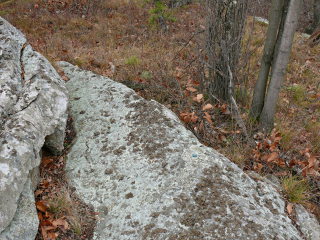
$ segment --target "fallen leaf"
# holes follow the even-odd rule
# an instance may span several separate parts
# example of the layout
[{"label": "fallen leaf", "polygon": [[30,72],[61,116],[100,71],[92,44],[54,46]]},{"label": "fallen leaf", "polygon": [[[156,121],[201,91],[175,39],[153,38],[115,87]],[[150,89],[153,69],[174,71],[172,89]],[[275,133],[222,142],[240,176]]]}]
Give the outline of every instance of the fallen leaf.
[{"label": "fallen leaf", "polygon": [[51,239],[49,240],[53,240],[58,239],[56,238],[60,235],[58,233],[54,232],[50,232],[47,234],[48,240]]},{"label": "fallen leaf", "polygon": [[272,162],[278,159],[279,154],[276,152],[272,152],[272,153],[264,157],[263,160],[265,160],[267,162]]},{"label": "fallen leaf", "polygon": [[197,122],[198,118],[198,116],[193,112],[191,113],[180,113],[180,117],[183,122],[188,123],[193,122],[193,123]]},{"label": "fallen leaf", "polygon": [[45,227],[41,226],[41,234],[43,239],[46,240],[48,239],[48,235],[46,230]]},{"label": "fallen leaf", "polygon": [[310,168],[314,168],[316,163],[316,157],[314,156],[310,156],[310,158],[308,160],[308,167]]},{"label": "fallen leaf", "polygon": [[210,124],[213,124],[211,117],[207,112],[204,112],[205,116],[203,118],[207,120]]},{"label": "fallen leaf", "polygon": [[52,225],[56,227],[61,226],[65,229],[67,229],[65,230],[69,229],[69,225],[67,221],[61,218],[57,219],[53,221],[52,220]]},{"label": "fallen leaf", "polygon": [[227,139],[224,135],[220,134],[219,133],[218,137],[220,141],[227,142]]},{"label": "fallen leaf", "polygon": [[37,212],[38,218],[40,222],[43,220],[43,216],[41,212]]},{"label": "fallen leaf", "polygon": [[193,98],[193,100],[199,103],[203,100],[203,94],[197,94],[197,96]]},{"label": "fallen leaf", "polygon": [[231,113],[229,110],[228,105],[226,104],[222,104],[220,107],[221,112],[226,115],[230,115]]},{"label": "fallen leaf", "polygon": [[284,171],[280,172],[277,172],[273,174],[276,176],[283,176],[281,177],[286,176],[288,175],[288,172]]},{"label": "fallen leaf", "polygon": [[54,161],[55,160],[51,157],[44,157],[43,156],[42,161],[43,166],[46,166]]},{"label": "fallen leaf", "polygon": [[196,92],[198,90],[192,87],[188,87],[185,89],[191,92]]},{"label": "fallen leaf", "polygon": [[202,110],[204,111],[208,110],[213,109],[213,106],[210,104],[205,104],[207,105],[203,106]]},{"label": "fallen leaf", "polygon": [[195,123],[196,121],[197,123],[198,117],[199,116],[195,116],[197,115],[193,112],[191,115],[191,122]]},{"label": "fallen leaf", "polygon": [[41,221],[40,225],[43,226],[50,227],[49,231],[50,230],[52,230],[56,228],[52,226],[52,222],[50,220],[46,219],[46,220]]},{"label": "fallen leaf", "polygon": [[287,206],[287,211],[289,215],[291,215],[293,211],[293,203],[288,203]]},{"label": "fallen leaf", "polygon": [[35,196],[38,196],[42,194],[43,192],[43,190],[39,189],[35,191]]},{"label": "fallen leaf", "polygon": [[307,169],[306,171],[306,175],[317,177],[320,177],[320,173],[315,170],[311,168],[312,169]]},{"label": "fallen leaf", "polygon": [[45,213],[48,208],[49,207],[45,204],[46,203],[42,201],[38,201],[37,203],[36,201],[36,208],[40,211],[44,213]]},{"label": "fallen leaf", "polygon": [[65,81],[69,81],[69,78],[67,76],[63,75],[62,74],[62,79]]},{"label": "fallen leaf", "polygon": [[260,163],[255,163],[254,166],[254,170],[260,172],[263,167],[264,166]]}]

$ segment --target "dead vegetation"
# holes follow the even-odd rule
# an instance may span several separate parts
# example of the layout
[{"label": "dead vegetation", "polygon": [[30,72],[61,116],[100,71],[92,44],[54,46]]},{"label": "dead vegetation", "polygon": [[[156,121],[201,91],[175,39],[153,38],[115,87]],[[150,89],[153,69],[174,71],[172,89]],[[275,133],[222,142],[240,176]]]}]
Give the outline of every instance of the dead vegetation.
[{"label": "dead vegetation", "polygon": [[[157,12],[152,1],[136,0],[123,0],[97,1],[93,4],[85,0],[54,0],[50,1],[38,0],[14,0],[0,3],[0,15],[5,18],[25,33],[32,46],[53,62],[57,60],[64,60],[121,82],[132,88],[143,97],[157,100],[177,113],[187,126],[203,143],[220,151],[245,170],[254,170],[263,175],[274,174],[282,180],[288,200],[295,202],[301,202],[320,218],[320,184],[319,162],[320,157],[320,46],[309,47],[307,38],[300,33],[296,34],[287,74],[280,96],[276,118],[276,126],[271,135],[265,136],[257,131],[256,126],[249,120],[248,113],[254,85],[257,78],[267,26],[254,21],[252,17],[248,17],[242,45],[244,49],[240,58],[240,69],[238,77],[242,84],[235,87],[235,96],[250,136],[254,143],[248,143],[231,114],[230,107],[222,102],[210,102],[202,87],[199,58],[203,50],[201,33],[205,27],[205,12],[200,3],[196,3],[175,9],[162,8]],[[65,226],[58,228],[61,239],[85,239],[81,214],[72,212],[69,208],[79,207],[80,211],[91,211],[81,208],[64,182],[48,182],[56,168],[63,161],[52,157],[52,161],[43,168],[42,181],[36,194],[37,199],[43,202],[45,210],[39,212],[46,219],[62,219],[67,221],[69,228]],[[293,192],[298,180],[309,186],[306,191]],[[149,21],[153,13],[165,19],[165,28],[158,21]],[[48,192],[46,188],[59,185],[63,191],[60,195],[55,187]]]}]

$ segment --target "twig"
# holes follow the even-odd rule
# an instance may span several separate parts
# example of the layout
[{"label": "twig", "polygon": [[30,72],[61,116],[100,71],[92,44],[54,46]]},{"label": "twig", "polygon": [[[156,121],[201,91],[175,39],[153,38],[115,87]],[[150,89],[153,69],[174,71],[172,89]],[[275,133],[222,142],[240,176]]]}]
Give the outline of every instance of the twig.
[{"label": "twig", "polygon": [[183,47],[178,50],[175,54],[175,55],[171,61],[175,60],[180,52],[185,48],[196,35],[204,32],[206,30],[202,30],[198,31],[192,34],[188,41],[185,43]]},{"label": "twig", "polygon": [[[244,122],[241,117],[239,109],[233,96],[232,92],[233,84],[232,79],[233,81],[233,77],[229,64],[228,65],[228,70],[230,79],[229,84],[229,93],[231,105],[234,108],[231,108],[231,112],[233,113],[233,117],[234,117],[238,125],[242,130],[245,136],[247,141],[250,142],[250,139]],[[235,111],[232,111],[233,110]]]}]

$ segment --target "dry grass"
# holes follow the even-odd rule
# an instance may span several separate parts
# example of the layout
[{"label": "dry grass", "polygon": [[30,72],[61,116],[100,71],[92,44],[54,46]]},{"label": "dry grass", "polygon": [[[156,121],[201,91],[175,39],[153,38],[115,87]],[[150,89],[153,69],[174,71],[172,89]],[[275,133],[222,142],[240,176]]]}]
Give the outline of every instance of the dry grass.
[{"label": "dry grass", "polygon": [[286,196],[287,196],[288,200],[289,201],[293,203],[298,203],[302,204],[307,202],[311,197],[311,193],[309,189],[308,182],[304,179],[300,179],[296,177],[290,176],[291,177],[287,177],[282,180],[282,186]]}]

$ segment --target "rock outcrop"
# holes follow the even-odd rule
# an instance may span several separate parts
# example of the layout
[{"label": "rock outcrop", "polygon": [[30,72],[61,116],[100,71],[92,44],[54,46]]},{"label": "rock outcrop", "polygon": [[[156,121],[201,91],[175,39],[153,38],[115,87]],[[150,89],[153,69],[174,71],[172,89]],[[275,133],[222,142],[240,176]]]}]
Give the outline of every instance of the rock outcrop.
[{"label": "rock outcrop", "polygon": [[274,185],[261,181],[255,181],[234,164],[214,150],[202,145],[192,133],[185,128],[175,114],[157,102],[144,100],[132,90],[121,84],[87,71],[82,70],[66,62],[60,62],[59,65],[70,79],[66,84],[70,94],[70,105],[77,137],[67,157],[67,175],[78,194],[87,204],[92,204],[99,216],[93,240],[162,239],[174,240],[181,239],[216,239],[274,239],[293,240],[304,239],[300,232],[286,214],[284,201]]},{"label": "rock outcrop", "polygon": [[319,223],[314,215],[308,212],[303,206],[299,205],[297,205],[296,208],[297,224],[302,232],[306,239],[311,240],[316,240],[320,239],[320,227]]},{"label": "rock outcrop", "polygon": [[34,200],[33,192],[38,180],[38,167],[40,163],[40,153],[44,143],[54,151],[58,152],[63,149],[64,132],[66,123],[68,98],[64,82],[51,65],[42,55],[33,50],[21,32],[16,29],[5,20],[0,17],[0,240],[28,240],[34,239],[38,229],[38,220]]}]

